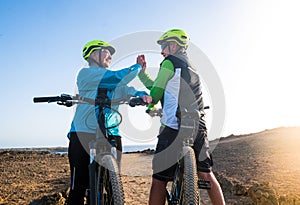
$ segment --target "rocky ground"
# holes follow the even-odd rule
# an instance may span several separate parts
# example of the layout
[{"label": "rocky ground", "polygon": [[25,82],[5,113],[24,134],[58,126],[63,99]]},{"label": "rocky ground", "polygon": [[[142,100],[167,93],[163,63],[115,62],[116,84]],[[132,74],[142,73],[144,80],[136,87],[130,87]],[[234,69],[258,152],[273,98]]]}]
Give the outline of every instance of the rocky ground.
[{"label": "rocky ground", "polygon": [[[214,169],[223,189],[227,204],[246,205],[256,204],[267,205],[293,205],[300,204],[300,128],[279,128],[258,133],[240,136],[230,136],[211,143],[215,164]],[[64,204],[69,183],[69,168],[67,155],[63,154],[53,154],[50,149],[18,150],[0,150],[0,204],[4,205],[25,204],[37,205],[56,204]],[[151,182],[151,160],[154,155],[147,153],[132,153],[123,155],[122,168],[122,178],[127,205],[147,204],[148,195]],[[202,190],[202,204],[210,204],[206,193]]]}]

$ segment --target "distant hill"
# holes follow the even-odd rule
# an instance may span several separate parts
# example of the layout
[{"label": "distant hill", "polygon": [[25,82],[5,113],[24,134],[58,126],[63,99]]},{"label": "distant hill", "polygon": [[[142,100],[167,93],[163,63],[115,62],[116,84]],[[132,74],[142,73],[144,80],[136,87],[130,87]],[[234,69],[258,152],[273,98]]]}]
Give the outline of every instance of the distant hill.
[{"label": "distant hill", "polygon": [[68,148],[64,147],[44,147],[42,148],[8,148],[0,149],[1,152],[15,152],[13,153],[22,152],[27,152],[25,153],[31,152],[45,153],[66,153],[68,150]]},{"label": "distant hill", "polygon": [[293,135],[298,134],[300,138],[300,127],[277,127],[279,128],[267,129],[266,130],[254,133],[242,134],[238,135],[232,134],[225,137],[222,137],[211,141],[211,142],[220,141],[228,141],[235,140],[241,138],[255,136],[259,135],[261,136],[265,136],[270,134]]},{"label": "distant hill", "polygon": [[226,175],[237,179],[246,184],[252,182],[269,183],[280,195],[291,193],[296,194],[300,194],[300,127],[280,127],[278,128],[270,129],[255,133],[240,135],[232,135],[213,141],[212,145],[213,149],[213,158],[215,162],[215,170]]}]

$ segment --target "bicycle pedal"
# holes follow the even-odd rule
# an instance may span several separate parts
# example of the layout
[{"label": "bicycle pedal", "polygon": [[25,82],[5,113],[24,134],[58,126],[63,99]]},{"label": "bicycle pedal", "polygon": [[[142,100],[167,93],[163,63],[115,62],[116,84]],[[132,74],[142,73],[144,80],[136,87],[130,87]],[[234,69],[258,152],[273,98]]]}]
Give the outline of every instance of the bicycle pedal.
[{"label": "bicycle pedal", "polygon": [[209,189],[210,191],[211,187],[211,182],[206,180],[198,180],[198,188],[201,189]]}]

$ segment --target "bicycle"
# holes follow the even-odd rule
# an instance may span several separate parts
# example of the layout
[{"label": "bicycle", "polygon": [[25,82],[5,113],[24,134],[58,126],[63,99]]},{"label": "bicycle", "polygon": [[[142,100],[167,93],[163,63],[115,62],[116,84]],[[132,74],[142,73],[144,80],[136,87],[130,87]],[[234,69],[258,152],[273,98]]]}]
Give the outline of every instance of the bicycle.
[{"label": "bicycle", "polygon": [[122,115],[118,111],[111,108],[111,105],[129,104],[132,107],[139,105],[145,105],[142,99],[137,97],[131,98],[125,98],[114,100],[109,100],[106,98],[96,98],[95,100],[78,96],[80,95],[73,96],[66,94],[61,94],[60,96],[40,97],[34,97],[33,99],[34,103],[41,103],[46,102],[50,103],[55,102],[59,105],[70,107],[76,104],[83,103],[87,103],[92,105],[99,106],[99,113],[98,120],[99,126],[98,126],[95,140],[89,143],[90,158],[89,171],[89,190],[87,190],[87,200],[90,205],[104,205],[108,204],[113,205],[124,205],[124,192],[118,165],[116,158],[116,147],[113,141],[108,141],[106,130],[111,128],[105,127],[105,121],[100,125],[100,121],[104,119],[102,115],[105,107],[111,109],[120,116],[120,121],[114,126],[118,126],[122,121]]},{"label": "bicycle", "polygon": [[[200,195],[197,189],[211,189],[210,181],[200,180],[200,178],[197,182],[197,178],[196,160],[194,151],[192,147],[193,145],[195,135],[198,131],[199,125],[199,120],[202,114],[199,111],[196,110],[192,111],[184,111],[180,113],[181,122],[180,123],[180,133],[184,133],[184,136],[182,140],[182,150],[180,154],[182,157],[177,160],[176,171],[173,179],[170,185],[166,187],[166,200],[169,205],[179,204],[182,205],[193,205],[200,204]],[[151,111],[147,110],[148,114],[153,117],[157,116],[162,117],[162,109]],[[207,106],[203,109],[208,109],[209,107]]]}]

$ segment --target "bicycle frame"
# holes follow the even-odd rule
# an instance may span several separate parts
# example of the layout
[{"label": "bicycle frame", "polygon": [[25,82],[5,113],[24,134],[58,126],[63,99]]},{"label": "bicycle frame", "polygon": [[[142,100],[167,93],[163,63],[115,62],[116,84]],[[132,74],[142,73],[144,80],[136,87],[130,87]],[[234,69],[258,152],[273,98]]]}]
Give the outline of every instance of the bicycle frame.
[{"label": "bicycle frame", "polygon": [[169,192],[167,188],[166,191],[166,195],[168,204],[179,204],[181,196],[180,197],[182,186],[182,170],[180,170],[182,167],[182,161],[179,160],[177,165],[174,178],[172,182],[170,191]]},{"label": "bicycle frame", "polygon": [[[113,104],[123,104],[128,103],[132,107],[139,105],[144,105],[144,104],[141,98],[134,98],[129,101],[124,100],[111,102],[107,101],[107,97],[104,90],[99,90],[97,99],[96,100],[98,107],[99,105],[98,125],[96,134],[96,138],[95,142],[91,142],[89,146],[90,151],[91,155],[89,168],[90,176],[90,205],[106,204],[123,205],[124,203],[124,192],[120,175],[119,168],[117,161],[116,147],[114,142],[108,140],[107,130],[106,123],[106,119],[104,115],[104,109],[107,108],[112,109],[111,106]],[[117,111],[120,116],[122,115]],[[121,119],[119,123],[121,123]]]},{"label": "bicycle frame", "polygon": [[[124,204],[124,193],[120,176],[119,175],[119,167],[115,166],[117,158],[112,151],[117,148],[108,140],[107,131],[104,126],[106,124],[105,117],[102,116],[104,107],[100,106],[99,108],[100,112],[98,118],[98,126],[96,134],[96,140],[89,143],[90,157],[90,163],[89,167],[90,177],[90,196],[86,196],[90,199],[90,205],[107,204]],[[106,157],[115,165],[112,167],[107,167],[102,160]],[[114,177],[118,183],[116,187],[112,187],[110,180],[111,177],[110,174],[114,174]],[[117,196],[113,197],[114,195],[113,191],[118,192]]]}]

